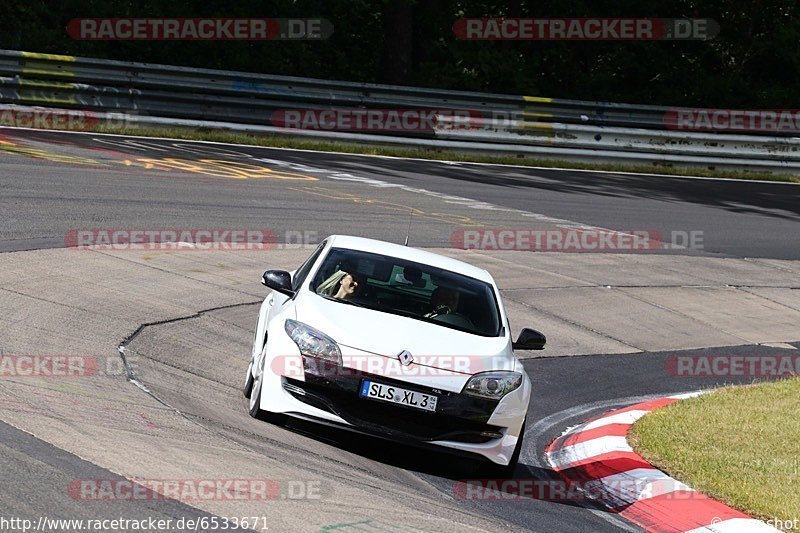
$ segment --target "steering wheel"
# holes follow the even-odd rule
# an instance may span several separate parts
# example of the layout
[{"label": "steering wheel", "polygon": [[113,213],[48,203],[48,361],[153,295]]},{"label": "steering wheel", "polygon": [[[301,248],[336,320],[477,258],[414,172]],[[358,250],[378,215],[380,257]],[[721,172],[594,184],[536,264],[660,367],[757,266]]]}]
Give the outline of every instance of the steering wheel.
[{"label": "steering wheel", "polygon": [[458,313],[440,313],[432,316],[430,318],[439,322],[462,327],[473,328],[475,327],[471,320],[462,314]]}]

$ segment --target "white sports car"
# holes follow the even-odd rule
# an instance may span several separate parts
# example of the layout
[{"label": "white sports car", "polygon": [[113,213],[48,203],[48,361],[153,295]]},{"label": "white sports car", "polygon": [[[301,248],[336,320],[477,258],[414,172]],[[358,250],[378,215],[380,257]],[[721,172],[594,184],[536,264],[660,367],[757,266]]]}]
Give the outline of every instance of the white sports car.
[{"label": "white sports car", "polygon": [[544,349],[545,336],[526,327],[513,343],[508,320],[496,283],[488,272],[458,260],[404,246],[363,238],[336,235],[327,238],[295,272],[267,270],[261,282],[272,290],[260,308],[252,352],[244,388],[252,416],[280,421],[286,415],[415,445],[429,446],[481,460],[497,476],[512,474],[520,453],[532,384],[512,349]]}]

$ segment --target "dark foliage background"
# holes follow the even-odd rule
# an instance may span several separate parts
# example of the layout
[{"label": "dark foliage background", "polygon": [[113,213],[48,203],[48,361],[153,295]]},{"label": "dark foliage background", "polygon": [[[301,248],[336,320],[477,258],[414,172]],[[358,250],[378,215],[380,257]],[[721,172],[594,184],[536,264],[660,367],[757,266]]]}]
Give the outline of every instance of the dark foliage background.
[{"label": "dark foliage background", "polygon": [[[800,12],[796,2],[773,0],[577,0],[563,3],[552,0],[522,1],[436,0],[168,0],[125,1],[121,0],[1,0],[0,5],[0,48],[310,77],[591,100],[713,107],[796,108],[800,89]],[[65,33],[68,20],[82,17],[321,17],[330,20],[336,29],[330,40],[314,42],[75,41]],[[628,17],[713,18],[722,28],[716,39],[708,41],[610,42],[574,42],[464,41],[454,38],[451,27],[458,17]]]}]

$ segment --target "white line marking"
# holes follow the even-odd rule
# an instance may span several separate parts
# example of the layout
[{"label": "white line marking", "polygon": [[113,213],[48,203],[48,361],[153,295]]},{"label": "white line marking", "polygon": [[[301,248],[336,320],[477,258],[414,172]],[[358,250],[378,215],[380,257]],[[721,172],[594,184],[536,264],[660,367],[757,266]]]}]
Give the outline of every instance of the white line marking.
[{"label": "white line marking", "polygon": [[685,491],[696,492],[692,488],[674,479],[657,469],[653,468],[638,468],[611,475],[585,483],[587,493],[599,495],[603,504],[613,508],[629,505],[633,503],[677,491]]},{"label": "white line marking", "polygon": [[[679,175],[617,171],[547,167],[493,163],[468,162],[447,160],[402,157],[370,154],[360,154],[292,148],[274,147],[234,143],[225,143],[217,141],[191,140],[162,137],[139,136],[126,134],[119,134],[84,132],[65,132],[61,130],[39,130],[82,135],[96,135],[160,140],[231,146],[309,153],[318,153],[369,158],[418,161],[447,165],[476,165],[540,170],[562,172],[575,172],[657,177],[685,179],[739,182],[790,185],[796,186],[799,184],[788,182],[780,182],[765,180],[753,180],[733,178],[720,178],[686,175]],[[9,127],[9,129],[36,130],[31,128]]]},{"label": "white line marking", "polygon": [[[750,179],[706,177],[702,176],[664,174],[617,171],[547,167],[493,163],[468,162],[433,159],[401,157],[370,154],[355,154],[342,152],[276,147],[234,143],[225,143],[217,141],[191,140],[176,138],[105,133],[53,130],[7,126],[1,126],[6,129],[29,131],[41,131],[62,134],[117,137],[139,139],[150,139],[179,142],[266,149],[306,153],[317,153],[369,158],[421,161],[446,165],[472,165],[528,169],[558,172],[573,172],[635,176],[716,181],[725,181],[779,185],[797,186],[797,183]],[[541,178],[543,176],[531,176]]]},{"label": "white line marking", "polygon": [[598,438],[575,444],[547,454],[549,461],[554,467],[563,468],[582,460],[589,459],[608,453],[615,452],[634,452],[624,436],[604,436]]},{"label": "white line marking", "polygon": [[649,410],[633,410],[625,412],[613,414],[585,424],[576,428],[571,433],[577,433],[613,424],[624,424],[631,425],[643,416],[652,411]]},{"label": "white line marking", "polygon": [[712,392],[711,390],[702,390],[669,396],[668,398],[680,400],[692,398]]},{"label": "white line marking", "polygon": [[710,525],[690,530],[684,533],[741,533],[778,532],[781,531],[759,520],[751,518],[733,518],[716,522]]}]

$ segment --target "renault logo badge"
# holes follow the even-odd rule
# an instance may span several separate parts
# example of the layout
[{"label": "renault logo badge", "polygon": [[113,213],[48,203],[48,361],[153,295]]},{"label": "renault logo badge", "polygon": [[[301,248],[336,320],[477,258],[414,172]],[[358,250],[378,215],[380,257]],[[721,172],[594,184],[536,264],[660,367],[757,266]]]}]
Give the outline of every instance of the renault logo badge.
[{"label": "renault logo badge", "polygon": [[411,364],[414,360],[413,355],[409,352],[405,350],[404,350],[398,354],[398,358],[400,362],[403,366],[407,366]]}]

